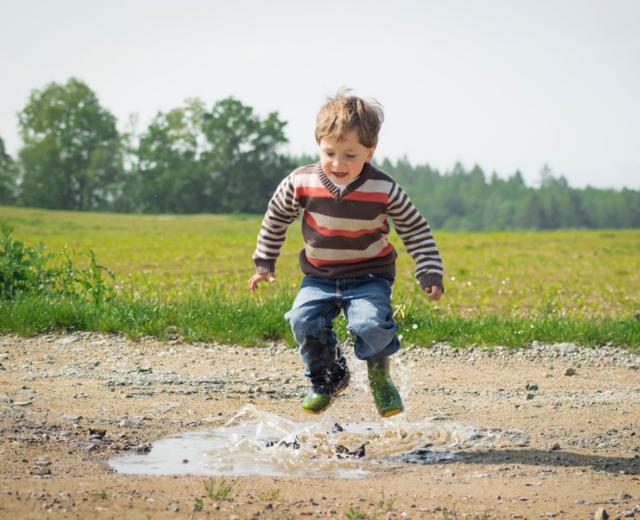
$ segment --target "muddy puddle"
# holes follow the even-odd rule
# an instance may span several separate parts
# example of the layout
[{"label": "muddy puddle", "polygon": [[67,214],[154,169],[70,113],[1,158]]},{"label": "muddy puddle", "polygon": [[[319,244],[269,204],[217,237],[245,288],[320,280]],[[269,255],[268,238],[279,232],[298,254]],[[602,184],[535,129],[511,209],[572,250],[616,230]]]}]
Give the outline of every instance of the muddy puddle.
[{"label": "muddy puddle", "polygon": [[299,423],[259,409],[252,405],[246,405],[224,427],[182,433],[155,441],[149,453],[132,455],[109,460],[108,465],[117,472],[128,474],[169,475],[185,474],[215,476],[286,476],[303,477],[362,478],[374,472],[387,470],[407,463],[428,464],[454,459],[469,450],[522,445],[528,436],[523,432],[514,430],[487,430],[440,418],[428,418],[413,423],[400,416],[374,422],[336,423],[327,415],[314,422]]}]

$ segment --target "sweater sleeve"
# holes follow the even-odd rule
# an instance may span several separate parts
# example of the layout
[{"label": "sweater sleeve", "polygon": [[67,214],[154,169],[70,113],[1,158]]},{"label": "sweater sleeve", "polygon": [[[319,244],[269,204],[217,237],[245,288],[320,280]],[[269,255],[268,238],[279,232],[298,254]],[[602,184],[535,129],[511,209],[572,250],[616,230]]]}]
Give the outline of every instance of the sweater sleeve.
[{"label": "sweater sleeve", "polygon": [[443,282],[444,272],[443,264],[429,225],[423,216],[412,203],[407,195],[398,184],[394,183],[390,193],[387,205],[387,213],[392,218],[396,231],[402,240],[408,252],[416,263],[416,277],[423,289],[435,285],[444,290]]},{"label": "sweater sleeve", "polygon": [[292,173],[282,180],[269,202],[258,236],[256,249],[252,257],[258,274],[275,272],[275,263],[285,239],[287,228],[297,217],[299,210],[299,202],[295,197],[294,174]]}]

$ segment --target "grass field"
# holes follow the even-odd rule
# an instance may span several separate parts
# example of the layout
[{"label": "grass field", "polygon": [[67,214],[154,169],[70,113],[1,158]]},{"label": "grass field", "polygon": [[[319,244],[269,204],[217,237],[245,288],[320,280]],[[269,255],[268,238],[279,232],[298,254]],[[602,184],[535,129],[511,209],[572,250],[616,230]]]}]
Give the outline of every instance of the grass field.
[{"label": "grass field", "polygon": [[[27,333],[49,328],[71,327],[122,330],[134,336],[147,333],[162,336],[175,329],[189,339],[215,339],[249,344],[282,337],[291,342],[282,314],[291,303],[301,279],[296,257],[302,246],[298,223],[292,224],[277,267],[278,282],[250,295],[245,286],[254,269],[251,258],[261,218],[241,216],[148,216],[66,212],[0,207],[0,220],[14,227],[13,237],[30,245],[43,242],[49,251],[73,250],[79,265],[87,261],[86,252],[93,249],[100,263],[115,273],[118,313],[106,320],[107,310],[92,310],[90,321],[84,320],[79,302],[53,302],[61,313],[27,328],[19,326],[22,312],[56,313],[51,301],[3,303],[1,310],[12,318],[0,318],[1,330],[16,330]],[[427,344],[445,340],[457,345],[478,344],[522,345],[535,339],[546,341],[576,341],[593,344],[610,342],[640,347],[640,230],[592,231],[452,233],[433,230],[446,266],[445,297],[435,304],[422,295],[413,275],[413,263],[395,233],[391,237],[400,253],[393,302],[405,344]],[[128,326],[122,325],[122,315],[133,312]],[[338,324],[339,333],[344,335],[344,322]],[[141,313],[141,322],[136,325],[136,311]]]}]

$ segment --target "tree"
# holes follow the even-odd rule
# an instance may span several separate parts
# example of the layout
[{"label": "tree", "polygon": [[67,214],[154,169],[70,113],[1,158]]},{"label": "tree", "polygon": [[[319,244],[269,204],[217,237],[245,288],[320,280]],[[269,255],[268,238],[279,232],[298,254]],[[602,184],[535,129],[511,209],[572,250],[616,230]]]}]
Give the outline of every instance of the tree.
[{"label": "tree", "polygon": [[202,132],[203,116],[205,112],[204,103],[199,99],[186,100],[184,107],[173,109],[166,113],[159,112],[140,139],[137,151],[138,169],[136,178],[133,182],[137,209],[147,212],[197,213],[214,210],[211,202],[214,197],[214,188],[212,178],[206,171],[202,156],[207,147],[205,137]]},{"label": "tree", "polygon": [[278,148],[287,141],[282,128],[287,124],[278,119],[277,113],[272,113],[263,119],[254,114],[252,108],[233,98],[226,98],[214,104],[209,112],[200,99],[187,100],[184,106],[156,116],[140,139],[137,149],[137,167],[132,184],[137,202],[134,206],[144,212],[172,212],[187,213],[210,212],[240,212],[257,213],[265,210],[267,202],[281,179],[292,168],[293,160],[280,154]]},{"label": "tree", "polygon": [[19,126],[24,145],[18,154],[24,172],[22,182],[22,199],[25,204],[48,208],[85,210],[110,207],[114,199],[113,187],[122,171],[121,145],[114,116],[101,106],[94,92],[84,82],[71,77],[64,85],[51,83],[42,90],[32,90],[28,103],[19,114]]},{"label": "tree", "polygon": [[206,163],[206,169],[212,176],[217,197],[214,201],[219,212],[263,212],[271,195],[278,183],[291,168],[291,161],[279,152],[279,148],[288,141],[284,133],[285,122],[280,120],[277,113],[273,112],[263,119],[253,113],[252,108],[231,97],[214,104],[212,110],[203,115],[203,132],[207,140],[209,149],[203,153],[203,159]]},{"label": "tree", "polygon": [[15,203],[17,187],[17,168],[15,163],[11,157],[6,151],[4,141],[0,137],[0,204],[10,204]]}]

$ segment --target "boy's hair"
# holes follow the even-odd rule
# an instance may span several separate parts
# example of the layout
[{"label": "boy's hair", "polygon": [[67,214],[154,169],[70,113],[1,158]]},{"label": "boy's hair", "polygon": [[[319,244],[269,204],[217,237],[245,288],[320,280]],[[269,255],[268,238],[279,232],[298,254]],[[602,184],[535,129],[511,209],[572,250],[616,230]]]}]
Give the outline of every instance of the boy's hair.
[{"label": "boy's hair", "polygon": [[370,148],[376,145],[378,141],[378,134],[384,118],[383,110],[381,104],[373,99],[363,99],[354,95],[348,95],[352,90],[344,87],[339,89],[335,96],[329,99],[321,108],[317,116],[315,135],[318,144],[322,138],[330,136],[340,140],[344,138],[345,134],[353,130],[357,131],[360,143],[364,146]]}]

